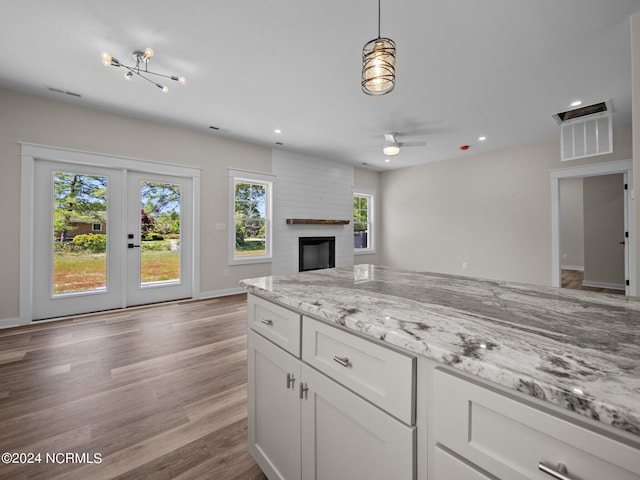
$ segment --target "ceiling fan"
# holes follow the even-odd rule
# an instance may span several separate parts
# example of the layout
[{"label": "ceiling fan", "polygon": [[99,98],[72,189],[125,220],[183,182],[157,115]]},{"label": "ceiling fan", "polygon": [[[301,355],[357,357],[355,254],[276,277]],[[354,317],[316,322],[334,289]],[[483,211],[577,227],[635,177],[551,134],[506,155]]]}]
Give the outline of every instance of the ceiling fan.
[{"label": "ceiling fan", "polygon": [[383,149],[384,154],[388,156],[392,156],[397,155],[400,151],[400,147],[405,147],[426,146],[426,141],[404,142],[399,142],[397,139],[398,133],[384,133],[385,145]]}]

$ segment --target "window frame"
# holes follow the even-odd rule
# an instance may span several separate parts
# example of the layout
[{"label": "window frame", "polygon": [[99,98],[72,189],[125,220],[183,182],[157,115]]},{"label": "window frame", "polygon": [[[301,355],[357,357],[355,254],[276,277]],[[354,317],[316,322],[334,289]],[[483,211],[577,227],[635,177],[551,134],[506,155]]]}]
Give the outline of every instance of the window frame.
[{"label": "window frame", "polygon": [[[273,228],[273,186],[275,182],[275,176],[261,173],[239,170],[229,169],[229,206],[228,239],[229,243],[228,252],[228,265],[236,265],[266,263],[272,262]],[[246,183],[266,186],[265,201],[265,210],[264,217],[259,217],[265,221],[265,255],[257,255],[237,256],[235,247],[236,243],[236,232],[235,191],[237,183]]]},{"label": "window frame", "polygon": [[[364,188],[353,188],[352,204],[355,197],[365,197],[368,199],[367,206],[367,217],[368,247],[364,248],[353,248],[354,255],[372,254],[376,253],[375,246],[375,202],[376,194],[375,190]],[[355,233],[355,227],[356,223],[354,215],[353,219],[354,235]]]}]

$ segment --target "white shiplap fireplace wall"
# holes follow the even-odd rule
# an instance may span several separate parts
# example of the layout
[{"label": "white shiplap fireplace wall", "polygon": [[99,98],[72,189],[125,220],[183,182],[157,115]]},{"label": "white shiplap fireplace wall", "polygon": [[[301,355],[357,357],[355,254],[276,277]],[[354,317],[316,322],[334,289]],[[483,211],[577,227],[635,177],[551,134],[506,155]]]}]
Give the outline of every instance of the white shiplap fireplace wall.
[{"label": "white shiplap fireplace wall", "polygon": [[[273,195],[273,252],[272,275],[293,273],[298,271],[298,237],[335,236],[335,266],[351,266],[353,262],[353,182],[354,174],[353,167],[348,165],[285,151],[273,150],[273,173],[276,177]],[[349,225],[286,225],[286,218],[300,218],[342,220],[350,220]]]}]

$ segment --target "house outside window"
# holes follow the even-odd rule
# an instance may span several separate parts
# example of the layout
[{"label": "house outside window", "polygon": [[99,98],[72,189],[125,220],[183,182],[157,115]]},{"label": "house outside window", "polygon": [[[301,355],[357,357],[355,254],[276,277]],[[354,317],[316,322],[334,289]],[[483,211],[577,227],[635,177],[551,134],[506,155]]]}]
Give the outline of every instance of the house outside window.
[{"label": "house outside window", "polygon": [[375,195],[373,191],[368,191],[360,189],[354,191],[353,200],[353,217],[354,239],[354,253],[374,253],[374,205]]},{"label": "house outside window", "polygon": [[92,223],[92,231],[95,232],[101,232],[102,230],[102,224],[98,223],[94,223],[93,225]]},{"label": "house outside window", "polygon": [[230,224],[230,246],[229,263],[232,264],[271,262],[272,226],[272,193],[273,177],[268,175],[230,170],[230,181],[229,185],[231,213]]}]

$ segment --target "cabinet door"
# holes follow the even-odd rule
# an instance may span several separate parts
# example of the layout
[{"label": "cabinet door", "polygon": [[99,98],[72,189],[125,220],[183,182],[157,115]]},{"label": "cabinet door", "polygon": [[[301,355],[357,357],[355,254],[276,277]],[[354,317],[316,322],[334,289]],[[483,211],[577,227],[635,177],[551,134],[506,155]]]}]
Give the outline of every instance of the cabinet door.
[{"label": "cabinet door", "polygon": [[[248,332],[248,424],[249,450],[258,464],[270,480],[297,480],[301,479],[300,418],[300,403],[298,385],[300,374],[300,361],[253,331]],[[293,381],[288,380],[291,376],[295,377]]]},{"label": "cabinet door", "polygon": [[414,476],[414,462],[415,428],[407,426],[307,365],[302,364],[302,378],[308,389],[302,401],[302,451],[303,479],[308,480],[352,480],[356,479],[379,480],[412,480]]}]

